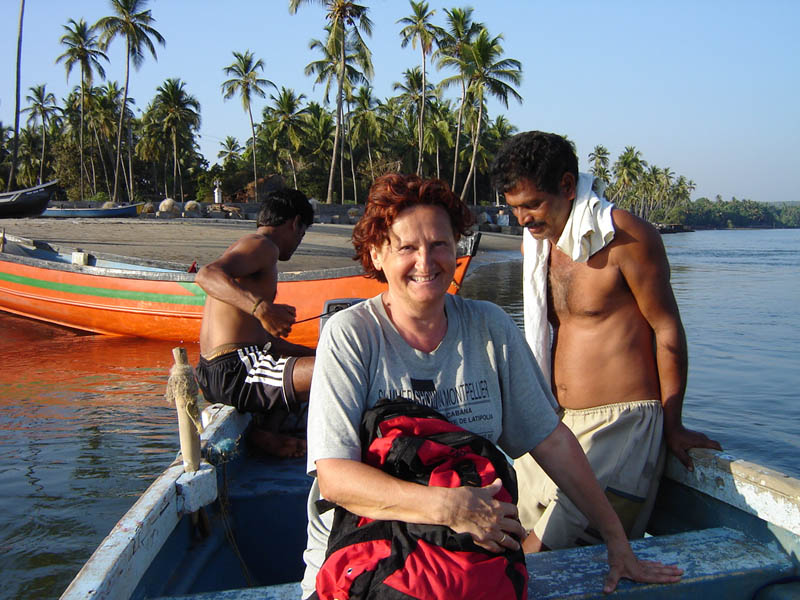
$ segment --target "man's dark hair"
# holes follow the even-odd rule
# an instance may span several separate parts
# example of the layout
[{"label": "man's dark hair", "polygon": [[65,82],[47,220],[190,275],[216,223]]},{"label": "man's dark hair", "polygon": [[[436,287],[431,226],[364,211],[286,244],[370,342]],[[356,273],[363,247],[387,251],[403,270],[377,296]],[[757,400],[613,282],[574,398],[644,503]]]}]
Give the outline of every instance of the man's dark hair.
[{"label": "man's dark hair", "polygon": [[560,135],[538,131],[530,131],[515,135],[505,142],[497,154],[491,167],[491,177],[496,188],[502,192],[512,190],[521,178],[527,178],[540,190],[547,193],[556,194],[560,191],[560,184],[564,173],[572,173],[578,179],[578,161],[571,143]]},{"label": "man's dark hair", "polygon": [[270,192],[262,202],[257,221],[257,226],[279,226],[299,215],[303,223],[308,227],[313,223],[314,215],[313,209],[306,195],[299,190],[287,188]]}]

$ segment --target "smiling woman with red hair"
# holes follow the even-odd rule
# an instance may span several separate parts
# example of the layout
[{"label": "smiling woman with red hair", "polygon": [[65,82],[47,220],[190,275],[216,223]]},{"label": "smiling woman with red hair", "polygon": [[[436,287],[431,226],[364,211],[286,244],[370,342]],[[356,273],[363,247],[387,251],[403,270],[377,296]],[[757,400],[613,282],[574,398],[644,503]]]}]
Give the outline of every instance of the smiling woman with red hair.
[{"label": "smiling woman with red hair", "polygon": [[366,273],[382,282],[386,282],[383,272],[375,267],[370,256],[370,248],[382,246],[388,239],[391,227],[398,215],[406,209],[414,206],[425,205],[441,207],[448,215],[456,243],[463,235],[469,235],[473,219],[472,214],[468,208],[450,189],[444,181],[436,179],[423,180],[416,176],[405,176],[398,174],[388,174],[376,179],[370,191],[369,199],[363,216],[354,228],[352,238],[356,253],[355,259],[360,261]]},{"label": "smiling woman with red hair", "polygon": [[321,335],[312,382],[308,428],[308,472],[315,478],[309,498],[308,544],[304,556],[307,566],[303,586],[304,598],[313,594],[317,572],[324,561],[333,512],[319,514],[317,502],[321,497],[364,518],[449,527],[454,532],[470,535],[476,545],[495,554],[518,549],[526,533],[519,522],[516,505],[496,498],[503,485],[499,478],[485,487],[430,487],[402,480],[363,462],[360,431],[363,414],[383,399],[412,401],[432,407],[451,423],[490,440],[512,458],[530,452],[588,516],[609,543],[609,560],[613,568],[605,586],[610,592],[622,576],[644,581],[675,581],[680,570],[654,563],[640,564],[632,554],[620,522],[603,494],[573,434],[558,421],[553,397],[521,332],[501,308],[491,303],[466,299],[446,293],[455,272],[457,238],[467,233],[472,221],[470,212],[443,181],[388,174],[374,181],[364,215],[352,233],[356,252],[366,271],[389,285],[386,292],[333,315]]}]

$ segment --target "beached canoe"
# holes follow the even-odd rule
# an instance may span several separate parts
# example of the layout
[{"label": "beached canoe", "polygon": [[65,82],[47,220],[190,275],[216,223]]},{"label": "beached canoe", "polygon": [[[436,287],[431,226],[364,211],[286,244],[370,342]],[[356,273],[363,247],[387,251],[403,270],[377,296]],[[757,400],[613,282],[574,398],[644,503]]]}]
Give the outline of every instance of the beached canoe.
[{"label": "beached canoe", "polygon": [[132,204],[107,208],[96,207],[88,208],[58,207],[48,207],[42,214],[43,217],[59,218],[119,218],[134,217],[138,215],[145,203]]},{"label": "beached canoe", "polygon": [[[194,281],[196,275],[186,265],[56,248],[48,244],[7,235],[0,238],[0,310],[77,329],[110,335],[131,336],[184,342],[198,342],[205,294]],[[359,266],[334,269],[280,273],[276,301],[296,307],[297,321],[287,339],[295,343],[316,347],[320,326],[326,315],[347,306],[357,299],[369,298],[386,289],[386,285],[365,276]],[[456,294],[478,247],[480,233],[460,240],[456,274],[448,292]]]},{"label": "beached canoe", "polygon": [[46,208],[56,190],[56,180],[48,183],[43,184],[30,188],[0,194],[0,218],[20,218],[40,215]]},{"label": "beached canoe", "polygon": [[[195,474],[185,474],[180,459],[162,473],[111,531],[63,594],[62,600],[82,600],[87,598],[212,600],[271,600],[299,598],[299,582],[303,569],[302,556],[306,535],[306,496],[311,482],[302,459],[280,461],[253,456],[243,441],[251,417],[221,405],[214,405],[203,412],[208,425],[203,437],[206,459]],[[631,543],[639,557],[678,565],[685,570],[681,584],[645,585],[622,580],[616,595],[642,599],[724,598],[730,600],[758,598],[777,600],[800,597],[798,557],[800,553],[800,481],[763,467],[716,452],[692,450],[696,468],[691,473],[670,456],[648,532],[653,535]],[[601,545],[525,556],[530,577],[529,598],[605,598],[601,591],[606,567],[605,547]]]}]

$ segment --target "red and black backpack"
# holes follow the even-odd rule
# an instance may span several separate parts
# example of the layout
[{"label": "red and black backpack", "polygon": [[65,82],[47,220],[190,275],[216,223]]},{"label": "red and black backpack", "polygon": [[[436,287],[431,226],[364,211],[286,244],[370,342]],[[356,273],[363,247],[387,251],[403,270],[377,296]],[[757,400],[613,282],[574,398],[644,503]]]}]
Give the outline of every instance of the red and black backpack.
[{"label": "red and black backpack", "polygon": [[[476,545],[469,534],[458,534],[446,526],[412,524],[398,521],[380,521],[357,516],[337,505],[325,560],[317,576],[316,589],[320,600],[370,599],[393,600],[423,599],[518,600],[526,597],[528,577],[522,550],[492,553]],[[499,476],[504,486],[495,496],[498,500],[517,503],[517,485],[515,472],[503,454],[488,440],[449,422],[434,409],[412,402],[383,400],[366,412],[361,423],[362,461],[398,478],[426,485],[447,487],[470,486],[487,486]],[[322,500],[320,508],[333,505]]]}]

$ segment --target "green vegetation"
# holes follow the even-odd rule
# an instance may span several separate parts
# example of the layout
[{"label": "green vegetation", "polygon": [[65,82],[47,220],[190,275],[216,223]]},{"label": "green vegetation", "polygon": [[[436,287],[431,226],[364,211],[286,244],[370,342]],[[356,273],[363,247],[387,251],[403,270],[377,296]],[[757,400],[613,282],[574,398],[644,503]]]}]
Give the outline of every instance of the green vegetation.
[{"label": "green vegetation", "polygon": [[[523,73],[521,61],[505,56],[502,35],[493,35],[485,24],[475,20],[473,8],[451,8],[438,15],[425,0],[410,0],[408,14],[394,25],[398,46],[419,49],[418,62],[397,75],[392,97],[377,99],[370,84],[374,74],[368,41],[373,29],[367,4],[344,0],[288,0],[291,15],[310,3],[325,7],[319,38],[308,42],[316,57],[304,69],[310,85],[321,84],[324,91],[320,104],[303,93],[268,80],[268,65],[251,50],[232,51],[234,62],[218,67],[221,95],[226,99],[239,98],[250,123],[250,140],[242,141],[227,135],[211,165],[199,152],[197,140],[202,111],[189,83],[174,77],[163,82],[148,103],[136,103],[128,94],[130,67],[140,68],[147,57],[157,60],[156,44],[166,45],[146,0],[108,0],[109,15],[89,26],[84,19],[69,19],[60,40],[64,52],[54,60],[64,65],[68,81],[75,66],[81,77],[69,95],[59,102],[42,84],[29,88],[25,105],[14,112],[27,118],[24,127],[0,125],[0,187],[24,187],[57,178],[71,200],[158,201],[165,197],[210,201],[217,180],[225,197],[237,201],[254,200],[273,176],[328,202],[346,203],[362,201],[374,177],[390,170],[447,178],[455,192],[472,203],[496,203],[499,199],[487,175],[489,163],[500,145],[518,129],[502,115],[489,115],[486,101],[493,97],[507,107],[509,99],[523,102],[517,90]],[[639,150],[629,145],[614,161],[605,147],[599,144],[587,155],[590,171],[608,183],[607,198],[651,222],[678,223],[699,227],[800,227],[800,206],[771,205],[745,200],[689,200],[696,184],[668,168],[648,164]],[[116,38],[125,42],[124,84],[105,80],[107,70],[122,73],[122,65],[109,65],[105,51]],[[252,103],[271,92],[258,120]],[[439,82],[430,81],[429,66],[434,65],[443,76]],[[23,31],[24,0],[20,0],[19,40]]]},{"label": "green vegetation", "polygon": [[615,163],[610,166],[608,149],[598,144],[588,156],[591,173],[607,183],[606,197],[621,207],[653,223],[681,224],[699,228],[800,227],[800,207],[787,204],[771,204],[733,198],[726,202],[718,195],[713,202],[704,197],[692,202],[690,196],[696,184],[682,176],[676,176],[669,167],[660,168],[649,164],[642,158],[641,152],[632,146],[626,147]]}]

